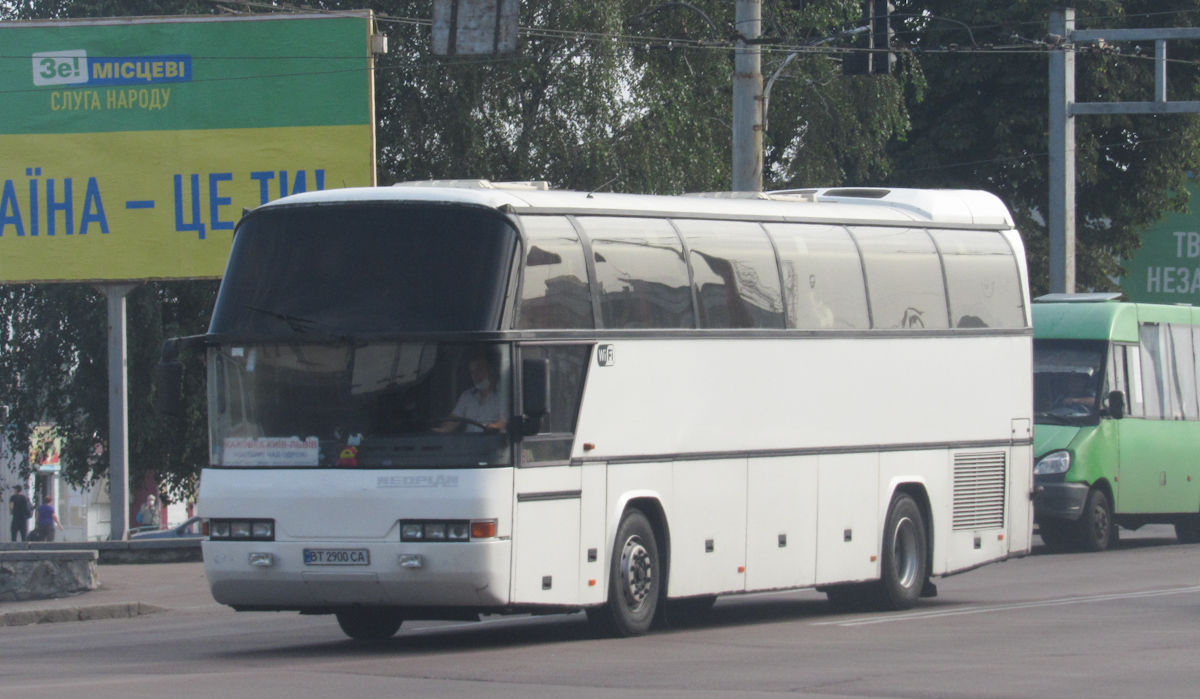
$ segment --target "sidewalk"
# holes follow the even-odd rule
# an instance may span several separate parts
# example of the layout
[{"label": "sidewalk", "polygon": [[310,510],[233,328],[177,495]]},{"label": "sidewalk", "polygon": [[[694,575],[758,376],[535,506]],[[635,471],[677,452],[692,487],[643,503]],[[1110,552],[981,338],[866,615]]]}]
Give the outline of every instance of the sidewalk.
[{"label": "sidewalk", "polygon": [[0,603],[0,627],[57,622],[131,617],[171,610],[196,611],[221,607],[212,598],[201,562],[132,565],[102,565],[97,567],[100,588],[67,598]]}]

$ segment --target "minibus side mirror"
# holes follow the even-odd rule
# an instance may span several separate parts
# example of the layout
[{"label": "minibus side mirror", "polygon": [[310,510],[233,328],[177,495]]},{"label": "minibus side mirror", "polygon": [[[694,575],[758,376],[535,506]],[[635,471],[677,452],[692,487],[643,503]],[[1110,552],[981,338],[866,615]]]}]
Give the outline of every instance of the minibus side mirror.
[{"label": "minibus side mirror", "polygon": [[1111,391],[1108,395],[1108,415],[1115,419],[1122,419],[1125,415],[1125,402],[1123,393],[1120,391]]},{"label": "minibus side mirror", "polygon": [[524,358],[522,362],[522,402],[524,413],[521,422],[522,427],[521,432],[522,436],[536,435],[541,431],[543,419],[550,409],[549,360],[542,358]]},{"label": "minibus side mirror", "polygon": [[183,365],[181,354],[185,347],[199,346],[203,340],[203,336],[189,336],[178,338],[171,338],[164,341],[161,357],[156,369],[156,395],[158,412],[165,416],[179,416],[182,412],[182,393]]}]

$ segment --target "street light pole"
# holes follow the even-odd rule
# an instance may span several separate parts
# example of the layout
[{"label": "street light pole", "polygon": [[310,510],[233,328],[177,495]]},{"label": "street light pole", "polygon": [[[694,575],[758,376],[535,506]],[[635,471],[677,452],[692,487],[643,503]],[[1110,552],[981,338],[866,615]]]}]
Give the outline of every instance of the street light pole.
[{"label": "street light pole", "polygon": [[761,51],[757,44],[747,43],[761,36],[761,0],[736,0],[736,30],[739,36],[735,58],[735,70],[733,82],[732,185],[732,191],[762,191],[762,151],[763,82],[761,67]]}]

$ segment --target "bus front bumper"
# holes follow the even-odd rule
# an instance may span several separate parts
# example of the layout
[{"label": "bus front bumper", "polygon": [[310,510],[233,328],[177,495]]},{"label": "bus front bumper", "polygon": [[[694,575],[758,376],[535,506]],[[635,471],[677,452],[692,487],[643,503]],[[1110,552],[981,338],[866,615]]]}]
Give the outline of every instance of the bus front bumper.
[{"label": "bus front bumper", "polygon": [[[424,607],[485,609],[508,605],[511,550],[510,540],[480,542],[404,544],[395,542],[346,542],[328,543],[296,542],[206,541],[202,543],[206,574],[215,601],[240,609],[313,610],[357,605],[419,608]],[[317,565],[306,562],[305,550],[366,551],[370,561],[364,564]],[[413,565],[415,556],[420,565]]]},{"label": "bus front bumper", "polygon": [[1033,506],[1034,505],[1035,520],[1052,519],[1078,520],[1082,514],[1090,489],[1088,485],[1083,483],[1037,483],[1035,478]]}]

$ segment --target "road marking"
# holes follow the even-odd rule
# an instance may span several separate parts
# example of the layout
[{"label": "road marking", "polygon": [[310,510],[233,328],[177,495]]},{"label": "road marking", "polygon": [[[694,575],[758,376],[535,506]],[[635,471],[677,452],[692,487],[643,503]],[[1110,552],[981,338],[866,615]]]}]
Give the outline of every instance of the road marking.
[{"label": "road marking", "polygon": [[988,613],[1109,601],[1172,595],[1200,592],[1200,586],[1185,587],[1124,593],[1118,593],[1062,598],[1039,601],[981,606],[970,606],[951,609],[937,610],[835,621],[817,622],[809,624],[815,626],[831,626],[854,627],[901,621],[916,620]]}]

